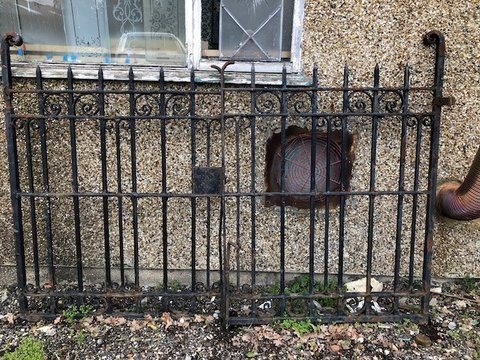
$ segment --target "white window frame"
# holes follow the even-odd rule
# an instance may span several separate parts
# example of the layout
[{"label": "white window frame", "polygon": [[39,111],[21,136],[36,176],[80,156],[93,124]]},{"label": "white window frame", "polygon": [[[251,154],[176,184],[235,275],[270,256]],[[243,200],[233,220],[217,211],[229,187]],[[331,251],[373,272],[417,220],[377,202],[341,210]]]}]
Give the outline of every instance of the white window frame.
[{"label": "white window frame", "polygon": [[[243,72],[250,71],[253,63],[257,72],[274,73],[280,73],[285,65],[288,73],[297,73],[301,71],[301,47],[303,30],[304,8],[304,0],[286,0],[289,1],[295,1],[294,6],[290,60],[285,62],[258,62],[238,61],[234,64],[228,67],[228,71],[238,71]],[[224,61],[220,61],[202,58],[201,43],[202,43],[201,34],[201,23],[202,17],[201,0],[185,0],[186,45],[187,51],[187,65],[189,69],[202,70],[212,70],[211,65],[223,66]]]}]

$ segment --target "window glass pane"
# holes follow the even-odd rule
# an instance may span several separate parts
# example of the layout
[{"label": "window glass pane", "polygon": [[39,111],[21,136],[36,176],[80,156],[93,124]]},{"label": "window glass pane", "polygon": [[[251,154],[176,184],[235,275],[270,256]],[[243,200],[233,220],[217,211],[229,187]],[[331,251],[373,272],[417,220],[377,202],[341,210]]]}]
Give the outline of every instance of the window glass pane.
[{"label": "window glass pane", "polygon": [[18,30],[17,12],[13,2],[10,0],[0,0],[0,29],[3,34],[7,29],[11,29],[8,31],[13,31],[17,32]]},{"label": "window glass pane", "polygon": [[202,0],[201,4],[202,8],[202,40],[205,44],[202,44],[202,49],[214,49],[218,50],[219,42],[219,19],[220,0]]},{"label": "window glass pane", "polygon": [[[202,39],[202,56],[207,57],[219,57],[219,32],[220,4],[221,0],[201,0],[202,12],[202,31],[201,35]],[[291,43],[293,19],[295,0],[284,0],[283,5],[282,45],[281,43],[282,58],[288,58],[291,50]],[[250,0],[249,2],[244,2],[246,5],[253,4],[254,0]],[[245,11],[245,9],[241,7],[241,11]],[[256,60],[252,58],[251,60]]]},{"label": "window glass pane", "polygon": [[0,32],[15,31],[22,35],[25,42],[23,59],[33,61],[54,61],[141,64],[153,63],[163,65],[186,66],[185,33],[185,9],[184,0],[18,0],[16,6],[13,0],[0,0]]},{"label": "window glass pane", "polygon": [[105,21],[106,16],[104,2],[96,0],[84,0],[80,1],[66,0],[62,0],[62,10],[65,27],[65,33],[67,41],[67,52],[61,60],[101,62],[104,59],[108,59],[109,55],[109,33],[107,25]]},{"label": "window glass pane", "polygon": [[0,0],[0,31],[2,34],[9,31],[14,31],[20,33],[23,37],[25,44],[19,51],[20,59],[25,59],[27,49],[32,56],[39,57],[43,60],[47,60],[51,58],[51,50],[59,46],[64,47],[66,43],[64,29],[61,4],[59,0],[20,0],[16,1],[8,0]]},{"label": "window glass pane", "polygon": [[283,29],[282,44],[282,51],[286,51],[290,52],[291,50],[292,27],[293,23],[294,6],[295,0],[284,0],[283,5],[284,3],[283,18],[283,26],[282,31]]},{"label": "window glass pane", "polygon": [[[219,49],[219,28],[220,6],[220,0],[202,0],[202,40],[204,43],[201,49]],[[291,52],[291,43],[293,19],[295,0],[290,0],[288,1],[284,0],[283,21],[282,51],[287,52]]]},{"label": "window glass pane", "polygon": [[283,30],[283,0],[221,0],[220,23],[220,57],[247,60],[252,59],[270,61],[277,61],[281,59],[282,38]]},{"label": "window glass pane", "polygon": [[109,2],[109,22],[111,46],[116,49],[115,54],[118,62],[137,63],[142,59],[146,62],[170,65],[186,66],[185,31],[185,12],[183,0],[147,0],[139,1],[118,0]]}]

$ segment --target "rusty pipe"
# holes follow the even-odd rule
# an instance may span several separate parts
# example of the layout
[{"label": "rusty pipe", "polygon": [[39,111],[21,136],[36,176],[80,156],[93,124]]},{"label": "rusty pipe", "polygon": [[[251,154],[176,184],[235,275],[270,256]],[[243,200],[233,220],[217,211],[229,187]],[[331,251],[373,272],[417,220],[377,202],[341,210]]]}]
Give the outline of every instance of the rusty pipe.
[{"label": "rusty pipe", "polygon": [[480,146],[479,148],[470,169],[463,183],[455,182],[450,182],[442,185],[437,192],[436,204],[437,210],[441,215],[454,219],[461,220],[471,220],[480,218]]}]

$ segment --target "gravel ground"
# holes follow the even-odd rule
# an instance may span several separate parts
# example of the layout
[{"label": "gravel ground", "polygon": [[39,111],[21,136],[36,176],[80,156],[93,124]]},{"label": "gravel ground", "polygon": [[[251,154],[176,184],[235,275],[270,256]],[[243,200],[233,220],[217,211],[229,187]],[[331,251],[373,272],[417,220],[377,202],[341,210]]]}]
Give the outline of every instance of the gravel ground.
[{"label": "gravel ground", "polygon": [[42,343],[46,359],[241,359],[249,358],[260,359],[406,359],[480,359],[480,283],[469,280],[461,284],[443,283],[441,294],[434,295],[432,302],[432,321],[427,325],[419,325],[408,322],[397,324],[321,324],[313,326],[307,323],[287,323],[265,326],[234,328],[227,332],[222,329],[218,321],[211,316],[199,315],[187,318],[172,319],[167,312],[158,318],[147,317],[135,320],[97,315],[86,311],[82,319],[72,319],[67,314],[52,321],[27,322],[17,317],[18,307],[12,293],[13,288],[0,288],[0,360],[6,354],[15,351],[25,338],[35,339]]}]

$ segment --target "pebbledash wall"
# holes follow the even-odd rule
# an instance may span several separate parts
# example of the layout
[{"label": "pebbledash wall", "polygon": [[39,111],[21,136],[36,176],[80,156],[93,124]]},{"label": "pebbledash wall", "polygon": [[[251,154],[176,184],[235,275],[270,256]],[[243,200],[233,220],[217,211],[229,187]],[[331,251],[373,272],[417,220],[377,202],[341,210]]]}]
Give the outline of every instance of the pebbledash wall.
[{"label": "pebbledash wall", "polygon": [[[373,70],[376,63],[380,65],[382,85],[403,84],[403,65],[407,63],[412,67],[412,85],[431,84],[434,70],[434,51],[422,45],[422,35],[435,28],[446,36],[447,49],[444,94],[456,97],[456,106],[443,108],[441,131],[438,181],[464,178],[477,149],[480,139],[480,3],[465,1],[348,1],[306,0],[302,52],[304,75],[309,76],[314,63],[318,64],[321,85],[341,85],[344,64],[351,68],[351,84],[366,85],[373,83]],[[460,222],[437,217],[434,242],[433,276],[440,277],[480,276],[480,221]],[[351,198],[347,200],[345,272],[349,274],[363,274],[366,264],[368,198]],[[5,134],[0,132],[0,163],[0,284],[13,281],[15,259],[12,232]],[[392,274],[394,255],[396,198],[379,200],[376,206],[374,244],[374,274],[379,275]],[[161,265],[161,200],[144,200],[139,205],[139,230],[140,266],[144,269],[155,269]],[[138,191],[159,191],[158,177],[160,172],[158,130],[154,125],[139,125],[137,139]],[[183,220],[190,217],[190,200],[173,199],[169,209],[176,208],[169,217],[169,269],[189,269],[190,223]],[[257,212],[257,263],[259,270],[272,271],[278,268],[278,210],[274,207],[266,208],[259,202]],[[172,126],[169,130],[168,155],[168,174],[171,191],[190,191],[189,133],[184,128]],[[287,270],[294,273],[308,270],[308,211],[287,208]],[[103,228],[101,217],[102,199],[81,202],[84,265],[93,268],[103,266],[101,251]],[[83,189],[97,188],[101,182],[98,133],[93,126],[79,124],[78,134],[79,179]],[[400,126],[380,128],[378,142],[378,188],[396,188],[398,166]],[[75,251],[70,199],[52,204],[55,254],[55,264],[74,265]],[[53,187],[69,186],[69,143],[68,128],[59,126],[49,137],[49,155],[53,162],[50,175]],[[355,160],[351,185],[353,189],[366,189],[369,173],[369,131],[359,126],[351,129],[355,138]],[[206,266],[205,228],[199,228],[197,246],[198,269]],[[24,95],[15,100],[19,112],[35,112],[35,99]],[[128,114],[128,101],[120,96],[108,105],[107,112]],[[263,189],[264,146],[258,146],[257,186]],[[336,249],[338,241],[334,235],[338,225],[337,216],[332,216],[330,248]],[[257,144],[265,144],[273,129],[267,127],[257,133]],[[65,80],[46,81],[46,88],[65,87]],[[241,99],[227,99],[227,106],[250,106]],[[421,274],[422,255],[418,251],[415,264],[417,275]],[[26,88],[35,88],[32,79],[16,79]],[[247,181],[249,156],[240,160]],[[126,89],[126,83],[109,81],[106,86]],[[227,152],[227,167],[234,168],[234,153]],[[249,216],[245,216],[242,233],[249,234]],[[215,101],[204,99],[204,109],[215,108]],[[331,271],[335,272],[337,257],[332,249]],[[132,258],[132,248],[126,247],[126,264]],[[41,262],[45,262],[45,245],[40,244]],[[112,266],[118,261],[118,252],[112,249]],[[117,224],[112,223],[111,240],[115,239]],[[407,271],[407,256],[403,256],[402,270]],[[242,213],[248,214],[249,202],[242,205]],[[407,166],[412,167],[413,155],[407,155]],[[113,187],[115,169],[108,169]],[[245,149],[249,149],[248,134],[244,134]],[[213,229],[219,229],[215,215],[211,225]],[[417,230],[421,235],[425,228],[421,221]],[[417,249],[421,250],[423,238],[420,234]],[[240,256],[248,257],[249,248],[245,248]],[[219,249],[212,246],[212,260]],[[424,197],[419,204],[420,210],[425,208]],[[319,220],[317,232],[322,230],[323,222]],[[113,150],[114,137],[107,140]],[[409,231],[407,215],[404,230]],[[247,271],[249,264],[247,258],[243,263]],[[427,171],[425,160],[420,169]],[[91,82],[76,86],[94,86]],[[404,255],[408,254],[408,246],[404,246]],[[322,220],[322,209],[316,215]],[[199,210],[206,204],[199,201]],[[321,258],[317,266],[322,271]],[[156,86],[145,82],[144,87]],[[319,248],[319,259],[323,251]]]}]

